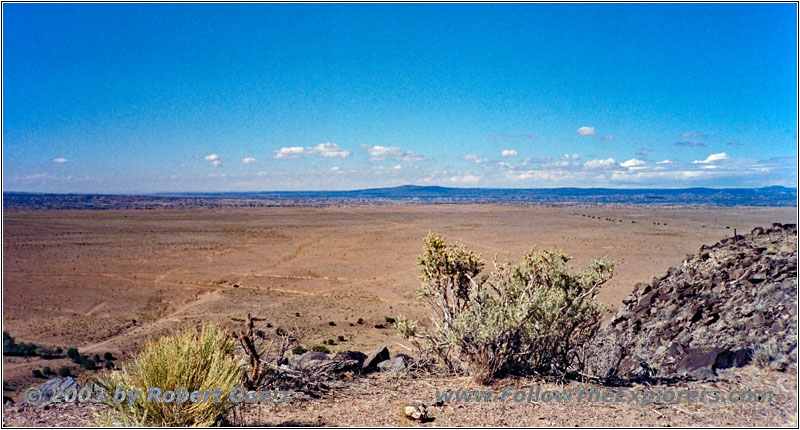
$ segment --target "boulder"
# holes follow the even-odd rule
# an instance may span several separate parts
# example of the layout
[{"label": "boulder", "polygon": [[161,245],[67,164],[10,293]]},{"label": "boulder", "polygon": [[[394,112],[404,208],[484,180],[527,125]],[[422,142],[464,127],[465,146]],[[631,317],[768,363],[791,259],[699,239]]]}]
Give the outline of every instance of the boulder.
[{"label": "boulder", "polygon": [[377,366],[378,370],[382,372],[403,372],[407,370],[409,365],[411,362],[411,357],[405,354],[397,354],[394,358],[380,362]]},{"label": "boulder", "polygon": [[68,389],[73,388],[77,390],[81,388],[77,381],[70,376],[62,378],[53,378],[43,383],[39,388],[42,394],[41,403],[42,405],[49,401],[53,395],[56,388],[60,388],[62,395]]},{"label": "boulder", "polygon": [[377,367],[378,364],[391,358],[388,348],[384,345],[374,350],[367,356],[363,362],[362,367],[362,372],[367,372],[374,371]]},{"label": "boulder", "polygon": [[313,361],[319,361],[330,360],[330,358],[325,354],[321,352],[310,351],[303,354],[299,357],[291,361],[291,367],[297,367]]}]

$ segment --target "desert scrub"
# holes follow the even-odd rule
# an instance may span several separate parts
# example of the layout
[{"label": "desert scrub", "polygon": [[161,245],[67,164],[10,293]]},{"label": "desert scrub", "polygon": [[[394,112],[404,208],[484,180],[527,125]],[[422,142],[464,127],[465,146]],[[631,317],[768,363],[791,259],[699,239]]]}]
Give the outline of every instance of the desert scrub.
[{"label": "desert scrub", "polygon": [[[107,390],[106,403],[118,412],[110,422],[108,416],[100,419],[107,424],[118,419],[125,426],[137,425],[154,426],[210,426],[216,424],[231,405],[227,395],[232,389],[242,383],[242,371],[234,356],[234,342],[220,329],[206,324],[199,330],[192,328],[146,343],[138,356],[120,370],[98,377],[96,382]],[[222,390],[219,403],[211,401],[194,403],[190,402],[174,403],[146,402],[149,387],[157,387],[163,390],[177,390],[180,386],[189,392]],[[131,407],[126,402],[118,403],[110,400],[116,389],[142,392]]]},{"label": "desert scrub", "polygon": [[494,262],[494,270],[487,275],[482,274],[484,263],[480,256],[466,249],[459,243],[448,246],[440,235],[430,234],[424,240],[423,254],[418,260],[422,273],[418,298],[428,304],[434,329],[428,330],[416,322],[400,318],[396,325],[400,333],[411,340],[423,356],[436,360],[449,371],[470,374],[478,383],[485,383],[504,373],[564,374],[584,366],[577,351],[595,336],[600,326],[604,308],[594,300],[600,287],[610,279],[613,271],[613,263],[605,260],[594,261],[582,272],[571,274],[566,266],[571,257],[559,252],[531,250],[516,264]]}]

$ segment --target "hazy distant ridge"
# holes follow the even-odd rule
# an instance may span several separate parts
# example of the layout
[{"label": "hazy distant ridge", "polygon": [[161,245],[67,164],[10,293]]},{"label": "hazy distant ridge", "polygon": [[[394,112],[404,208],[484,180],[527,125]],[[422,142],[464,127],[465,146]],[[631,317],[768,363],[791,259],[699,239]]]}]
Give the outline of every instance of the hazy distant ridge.
[{"label": "hazy distant ridge", "polygon": [[659,189],[560,188],[538,189],[452,188],[433,186],[406,186],[345,191],[283,191],[192,193],[168,193],[133,195],[87,194],[48,194],[3,192],[3,209],[25,210],[60,209],[149,209],[164,208],[296,206],[342,204],[375,204],[396,202],[425,203],[500,203],[504,202],[562,204],[647,204],[670,205],[747,206],[796,206],[798,190],[779,186],[749,189],[715,189],[707,188]]}]

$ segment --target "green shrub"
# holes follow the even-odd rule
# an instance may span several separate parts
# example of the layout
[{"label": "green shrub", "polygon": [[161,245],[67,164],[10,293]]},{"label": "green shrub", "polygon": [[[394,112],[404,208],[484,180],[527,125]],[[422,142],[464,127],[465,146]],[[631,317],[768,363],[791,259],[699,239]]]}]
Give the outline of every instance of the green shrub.
[{"label": "green shrub", "polygon": [[332,321],[331,320],[328,324],[330,325],[328,326],[336,326],[336,323]]},{"label": "green shrub", "polygon": [[292,349],[292,353],[296,355],[301,355],[308,351],[308,350],[303,347],[299,345]]},{"label": "green shrub", "polygon": [[66,377],[71,375],[71,370],[67,367],[61,367],[58,371],[58,375],[62,377]]},{"label": "green shrub", "polygon": [[386,316],[385,319],[386,323],[390,324],[394,324],[396,322],[395,318]]},{"label": "green shrub", "polygon": [[338,335],[337,338],[339,342],[344,342],[346,340],[344,336],[342,335]]},{"label": "green shrub", "polygon": [[67,356],[74,361],[77,362],[79,361],[80,355],[77,349],[75,348],[68,348],[67,352]]},{"label": "green shrub", "polygon": [[32,376],[36,378],[45,378],[45,377],[39,369],[34,369],[32,372]]},{"label": "green shrub", "polygon": [[329,353],[330,353],[330,351],[326,346],[322,345],[317,345],[313,347],[312,346],[312,351],[316,352]]},{"label": "green shrub", "polygon": [[613,272],[613,263],[605,260],[594,261],[581,273],[569,273],[567,266],[570,257],[559,252],[533,250],[525,254],[518,264],[495,262],[495,270],[486,276],[481,274],[484,264],[481,257],[465,249],[461,244],[447,246],[443,237],[431,233],[424,241],[424,252],[417,262],[422,270],[422,284],[417,296],[429,305],[437,330],[429,331],[415,322],[401,318],[397,325],[398,331],[411,340],[423,355],[436,359],[450,371],[468,373],[478,382],[485,383],[504,373],[563,374],[582,366],[577,351],[593,338],[601,323],[603,307],[594,300],[600,286],[609,280]]},{"label": "green shrub", "polygon": [[224,332],[213,326],[205,326],[200,330],[190,329],[146,343],[139,355],[120,371],[112,372],[96,380],[99,385],[112,392],[118,387],[125,390],[147,392],[150,387],[160,387],[165,390],[182,387],[189,392],[221,390],[220,402],[211,401],[175,403],[146,402],[146,395],[140,395],[131,407],[126,402],[118,403],[107,399],[107,404],[113,408],[122,416],[125,425],[165,426],[210,426],[218,422],[228,408],[232,405],[228,397],[231,390],[242,383],[242,371],[234,356],[234,343]]},{"label": "green shrub", "polygon": [[55,375],[55,371],[54,373],[51,368],[47,366],[45,366],[42,370],[42,371],[44,375],[51,376]]},{"label": "green shrub", "polygon": [[106,352],[105,354],[104,352],[103,359],[106,361],[111,361],[116,360],[116,359],[111,352]]},{"label": "green shrub", "polygon": [[363,318],[358,318],[357,323],[358,324],[360,325],[364,323],[364,322]]}]

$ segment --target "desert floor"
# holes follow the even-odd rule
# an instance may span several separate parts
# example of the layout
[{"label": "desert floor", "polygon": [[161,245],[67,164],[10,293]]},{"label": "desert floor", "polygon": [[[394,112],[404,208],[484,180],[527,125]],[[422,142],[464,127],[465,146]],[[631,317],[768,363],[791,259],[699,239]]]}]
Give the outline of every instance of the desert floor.
[{"label": "desert floor", "polygon": [[[111,352],[123,358],[147,339],[188,323],[211,322],[233,327],[249,312],[263,318],[275,327],[297,328],[306,347],[344,336],[331,350],[352,349],[368,350],[383,342],[396,352],[402,351],[402,341],[391,328],[374,328],[388,317],[426,318],[426,311],[415,299],[419,271],[415,264],[425,235],[434,231],[483,254],[484,258],[515,259],[532,247],[562,250],[573,256],[576,269],[592,259],[606,256],[617,262],[614,278],[598,296],[613,312],[636,282],[651,280],[706,244],[774,222],[795,222],[796,208],[744,208],[690,209],[645,207],[543,207],[500,205],[386,205],[316,208],[197,209],[182,211],[63,211],[5,212],[3,222],[3,326],[16,340],[63,347],[78,347],[82,354]],[[47,365],[55,369],[69,361],[4,357],[3,375],[4,393],[16,397],[19,389],[33,383],[30,370]]]}]

